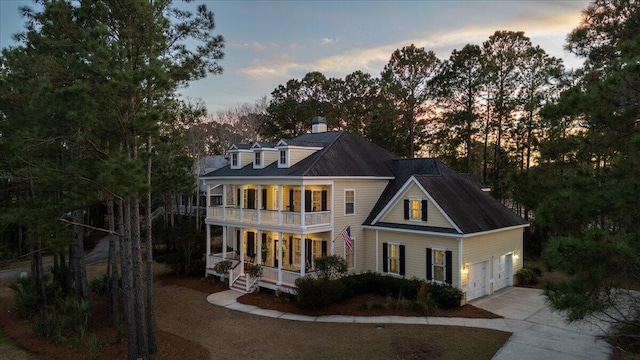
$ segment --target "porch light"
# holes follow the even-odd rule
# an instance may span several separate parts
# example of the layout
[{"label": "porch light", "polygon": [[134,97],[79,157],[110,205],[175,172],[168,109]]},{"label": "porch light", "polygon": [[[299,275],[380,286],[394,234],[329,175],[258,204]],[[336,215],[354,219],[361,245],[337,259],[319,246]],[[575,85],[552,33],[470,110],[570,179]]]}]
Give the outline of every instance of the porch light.
[{"label": "porch light", "polygon": [[468,274],[468,267],[466,265],[466,264],[462,267],[461,272],[464,275]]},{"label": "porch light", "polygon": [[519,258],[519,257],[518,253],[514,253],[513,255],[513,259],[516,260],[520,259]]}]

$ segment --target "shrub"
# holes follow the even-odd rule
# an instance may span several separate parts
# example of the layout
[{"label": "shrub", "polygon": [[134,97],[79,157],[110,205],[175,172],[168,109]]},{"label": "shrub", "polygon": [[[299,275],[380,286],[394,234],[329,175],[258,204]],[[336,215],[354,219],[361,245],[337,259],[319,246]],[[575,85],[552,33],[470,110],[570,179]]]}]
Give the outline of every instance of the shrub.
[{"label": "shrub", "polygon": [[331,255],[327,256],[324,256],[314,259],[315,263],[315,268],[319,278],[331,280],[337,279],[341,277],[347,272],[348,268],[347,264],[345,259],[337,255]]},{"label": "shrub", "polygon": [[229,269],[231,269],[233,263],[231,262],[233,261],[226,260],[218,262],[214,267],[214,270],[219,273],[224,275],[225,274],[227,273]]},{"label": "shrub", "polygon": [[100,298],[107,298],[110,293],[110,277],[106,273],[101,276],[92,279],[89,284],[90,289],[93,294]]},{"label": "shrub", "polygon": [[39,312],[40,297],[32,285],[29,277],[27,277],[18,279],[13,283],[8,286],[14,291],[15,309],[19,316],[25,318],[30,318]]},{"label": "shrub", "polygon": [[307,308],[322,308],[342,299],[344,298],[345,286],[343,282],[339,281],[323,279],[317,279],[307,276],[295,280],[295,283],[297,287],[298,295],[297,299],[300,306]]},{"label": "shrub", "polygon": [[534,285],[538,283],[538,276],[532,268],[526,267],[521,268],[516,274],[516,278],[519,285]]},{"label": "shrub", "polygon": [[440,308],[447,309],[460,307],[460,303],[463,296],[462,291],[448,284],[444,284],[432,282],[428,285],[430,298],[434,300],[436,305]]},{"label": "shrub", "polygon": [[255,277],[261,277],[263,273],[263,270],[261,266],[256,264],[248,264],[246,270],[246,271],[250,276]]}]

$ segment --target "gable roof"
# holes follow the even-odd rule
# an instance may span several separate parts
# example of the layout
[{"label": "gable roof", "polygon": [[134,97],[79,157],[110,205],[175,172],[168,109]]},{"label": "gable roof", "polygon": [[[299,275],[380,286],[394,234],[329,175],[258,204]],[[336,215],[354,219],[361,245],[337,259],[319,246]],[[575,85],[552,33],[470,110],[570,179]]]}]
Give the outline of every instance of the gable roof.
[{"label": "gable roof", "polygon": [[460,230],[464,234],[469,234],[516,226],[523,226],[529,224],[481,189],[476,181],[463,176],[436,159],[402,159],[394,161],[396,178],[388,184],[364,224],[373,225],[374,220],[412,176]]},{"label": "gable roof", "polygon": [[286,145],[323,148],[288,168],[278,168],[277,163],[273,163],[262,169],[255,169],[249,164],[240,169],[231,169],[229,165],[204,175],[205,178],[218,177],[248,177],[252,176],[275,177],[296,177],[300,176],[321,177],[345,177],[349,176],[384,177],[390,178],[394,177],[393,166],[393,160],[399,157],[382,148],[358,136],[342,131],[304,134],[293,139],[286,140]]}]

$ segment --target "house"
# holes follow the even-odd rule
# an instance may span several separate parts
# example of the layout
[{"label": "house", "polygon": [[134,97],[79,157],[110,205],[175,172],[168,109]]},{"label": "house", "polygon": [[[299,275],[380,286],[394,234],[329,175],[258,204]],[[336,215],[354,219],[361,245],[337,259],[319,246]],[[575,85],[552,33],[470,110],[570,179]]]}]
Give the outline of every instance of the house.
[{"label": "house", "polygon": [[[197,209],[200,209],[200,213],[204,213],[205,204],[207,204],[206,194],[209,193],[209,202],[210,206],[222,205],[222,188],[220,185],[209,188],[203,183],[197,183],[198,189],[194,189],[193,193],[189,194],[185,194],[181,193],[177,194],[177,202],[174,207],[174,211],[179,214],[195,213]],[[195,177],[198,178],[207,173],[211,172],[228,164],[227,156],[218,155],[214,156],[205,156],[194,161],[193,172]],[[199,207],[198,206],[198,193],[200,194]]]},{"label": "house", "polygon": [[[432,281],[448,283],[462,290],[467,301],[489,294],[513,283],[513,273],[522,267],[523,230],[528,224],[489,195],[478,181],[456,172],[436,159],[402,159],[359,136],[342,131],[327,132],[325,119],[315,117],[312,132],[292,139],[283,139],[275,143],[234,144],[228,149],[230,164],[201,177],[209,190],[222,186],[222,205],[207,205],[207,274],[216,274],[215,265],[224,260],[232,261],[233,268],[229,270],[231,287],[241,291],[249,291],[257,286],[287,291],[295,288],[295,279],[314,272],[314,258],[328,254],[336,254],[346,258],[350,272],[374,271],[394,276],[416,277]],[[212,225],[223,226],[223,252],[211,251],[210,229]],[[263,276],[257,280],[245,274],[246,263],[261,264]],[[351,242],[342,234],[348,232]]]}]

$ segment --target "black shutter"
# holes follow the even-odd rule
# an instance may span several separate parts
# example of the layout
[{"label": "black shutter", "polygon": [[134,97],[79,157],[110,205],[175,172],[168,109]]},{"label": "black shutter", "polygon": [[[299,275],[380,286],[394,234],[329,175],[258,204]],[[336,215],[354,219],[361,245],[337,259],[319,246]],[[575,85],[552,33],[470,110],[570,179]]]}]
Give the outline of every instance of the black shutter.
[{"label": "black shutter", "polygon": [[427,247],[426,252],[426,279],[430,281],[433,280],[432,263],[432,249]]},{"label": "black shutter", "polygon": [[404,245],[400,245],[399,248],[399,254],[400,260],[399,258],[400,271],[400,275],[405,275],[405,247]]},{"label": "black shutter", "polygon": [[240,188],[237,188],[237,193],[236,204],[240,207],[242,207],[242,204],[240,204],[241,196],[240,198],[241,193],[240,192]]},{"label": "black shutter", "polygon": [[247,235],[247,257],[251,257],[255,256],[255,233],[253,232],[248,232]]},{"label": "black shutter", "polygon": [[321,244],[321,255],[323,256],[327,256],[328,253],[327,248],[328,242],[323,240]]},{"label": "black shutter", "polygon": [[241,234],[240,230],[236,230],[236,247],[235,249],[238,254],[239,254],[241,242]]},{"label": "black shutter", "polygon": [[267,253],[268,249],[267,234],[263,232],[262,235],[262,252],[260,255],[262,259],[262,262],[265,262],[266,260]]},{"label": "black shutter", "polygon": [[410,219],[410,215],[409,213],[410,207],[410,201],[407,199],[405,199],[404,202],[404,219]]},{"label": "black shutter", "polygon": [[422,221],[427,221],[427,213],[428,201],[426,200],[422,200]]},{"label": "black shutter", "polygon": [[305,211],[307,212],[311,212],[312,210],[312,191],[310,190],[305,190]]},{"label": "black shutter", "polygon": [[452,251],[445,251],[445,274],[446,272],[445,282],[448,284],[452,284]]},{"label": "black shutter", "polygon": [[383,272],[388,272],[388,245],[387,243],[383,243],[383,250],[382,255],[383,259]]},{"label": "black shutter", "polygon": [[289,264],[292,265],[293,263],[293,237],[289,237],[289,254],[288,259],[289,257]]},{"label": "black shutter", "polygon": [[327,211],[327,195],[328,195],[326,190],[322,190],[321,195],[321,211]]},{"label": "black shutter", "polygon": [[294,191],[295,190],[291,189],[289,191],[289,207],[288,211],[294,211]]},{"label": "black shutter", "polygon": [[262,209],[267,209],[267,189],[262,189]]}]

